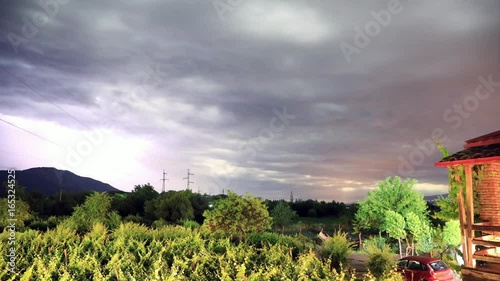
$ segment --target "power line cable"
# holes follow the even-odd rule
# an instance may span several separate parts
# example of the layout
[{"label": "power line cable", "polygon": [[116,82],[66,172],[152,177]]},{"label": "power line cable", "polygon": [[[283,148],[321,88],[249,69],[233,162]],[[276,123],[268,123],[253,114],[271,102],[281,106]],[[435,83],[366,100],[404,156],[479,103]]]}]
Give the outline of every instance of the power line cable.
[{"label": "power line cable", "polygon": [[90,130],[92,130],[91,128],[77,118],[72,115],[59,106],[54,103],[49,99],[48,98],[37,91],[32,87],[24,81],[3,67],[1,65],[0,68],[12,76],[21,83],[28,88],[46,100],[51,104],[63,112],[71,118],[86,128]]},{"label": "power line cable", "polygon": [[63,146],[59,144],[44,137],[30,131],[16,125],[12,123],[1,118],[0,117],[0,121],[1,121],[12,126],[21,130],[34,136],[46,141],[62,148],[64,148]]}]

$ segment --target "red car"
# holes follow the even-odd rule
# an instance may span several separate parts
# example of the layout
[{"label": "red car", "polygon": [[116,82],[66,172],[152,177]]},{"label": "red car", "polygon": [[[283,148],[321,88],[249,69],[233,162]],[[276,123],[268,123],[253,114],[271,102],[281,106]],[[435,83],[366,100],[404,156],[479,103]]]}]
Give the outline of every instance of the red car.
[{"label": "red car", "polygon": [[435,258],[416,256],[409,256],[399,260],[397,267],[398,272],[401,272],[404,276],[406,281],[450,281],[454,280],[454,276],[453,272],[444,262],[440,260]]}]

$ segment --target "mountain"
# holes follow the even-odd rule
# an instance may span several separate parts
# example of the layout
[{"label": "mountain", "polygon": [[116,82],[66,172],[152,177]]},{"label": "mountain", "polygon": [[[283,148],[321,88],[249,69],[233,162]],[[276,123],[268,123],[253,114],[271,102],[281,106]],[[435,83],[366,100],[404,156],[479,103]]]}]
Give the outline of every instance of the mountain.
[{"label": "mountain", "polygon": [[[27,192],[35,191],[35,190],[43,193],[48,196],[50,196],[58,194],[62,186],[64,192],[72,193],[86,191],[111,192],[119,192],[121,191],[110,185],[91,178],[79,176],[69,171],[48,167],[40,167],[20,171],[16,170],[15,173],[15,177],[21,187],[25,187]],[[8,172],[5,170],[0,170],[0,183],[6,182],[8,177]]]}]

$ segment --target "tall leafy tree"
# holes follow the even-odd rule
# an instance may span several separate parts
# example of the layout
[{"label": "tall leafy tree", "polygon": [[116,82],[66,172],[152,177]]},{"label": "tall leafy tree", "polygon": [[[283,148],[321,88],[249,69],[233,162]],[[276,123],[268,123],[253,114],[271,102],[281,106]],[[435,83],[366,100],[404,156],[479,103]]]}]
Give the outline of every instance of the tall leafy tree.
[{"label": "tall leafy tree", "polygon": [[426,203],[422,194],[415,190],[414,187],[418,182],[414,179],[407,179],[403,182],[400,177],[387,177],[384,181],[379,182],[376,189],[368,193],[367,197],[359,203],[359,208],[356,214],[356,221],[360,228],[365,229],[382,229],[384,224],[384,219],[387,211],[393,211],[406,218],[410,211],[417,215],[421,220],[426,221],[428,212]]},{"label": "tall leafy tree", "polygon": [[442,238],[444,243],[449,246],[452,247],[456,247],[460,245],[461,241],[460,224],[458,220],[452,220],[447,222],[446,222],[444,227],[443,228]]},{"label": "tall leafy tree", "polygon": [[[414,189],[417,181],[413,179],[407,179],[403,181],[398,177],[388,177],[383,181],[378,183],[378,188],[368,193],[367,197],[359,203],[359,208],[355,216],[354,225],[356,230],[360,232],[363,229],[377,229],[380,231],[385,231],[392,237],[399,240],[400,248],[400,254],[402,256],[401,239],[405,239],[408,245],[407,249],[415,249],[415,244],[408,241],[407,235],[411,234],[412,241],[416,240],[422,242],[428,242],[421,245],[428,245],[430,237],[430,228],[428,218],[428,213],[427,204],[424,199],[422,194]],[[395,227],[399,225],[403,227],[400,232],[396,232]],[[400,236],[403,232],[404,236]],[[391,226],[390,231],[388,226]]]},{"label": "tall leafy tree", "polygon": [[158,198],[146,202],[146,212],[154,215],[158,219],[163,219],[170,222],[177,223],[181,222],[183,220],[192,219],[194,218],[193,207],[191,201],[189,197],[189,191],[170,191],[161,194]]},{"label": "tall leafy tree", "polygon": [[271,215],[273,220],[273,225],[276,227],[281,228],[282,233],[284,232],[284,228],[287,226],[291,225],[298,217],[297,213],[291,209],[288,203],[283,201],[282,201],[271,211]]},{"label": "tall leafy tree", "polygon": [[228,194],[227,198],[217,200],[214,204],[213,209],[207,210],[204,213],[205,218],[204,225],[209,228],[212,232],[225,234],[239,237],[240,239],[251,233],[258,233],[270,228],[272,220],[267,209],[267,208],[262,200],[249,195],[242,197],[230,191]]},{"label": "tall leafy tree", "polygon": [[384,224],[383,228],[389,235],[391,237],[398,240],[400,259],[403,256],[402,251],[402,245],[401,241],[406,235],[405,227],[406,225],[404,217],[392,210],[385,211]]},{"label": "tall leafy tree", "polygon": [[[406,222],[406,227],[410,235],[411,243],[411,251],[413,256],[415,249],[418,249],[427,252],[430,250],[429,247],[432,247],[432,230],[428,221],[427,220],[423,220],[417,215],[413,212],[407,213]],[[414,244],[417,243],[417,245]]]},{"label": "tall leafy tree", "polygon": [[159,194],[154,188],[150,183],[142,185],[137,185],[135,186],[133,191],[129,196],[132,206],[129,206],[133,208],[134,208],[135,214],[143,215],[144,213],[144,205],[146,201],[151,200],[157,198]]},{"label": "tall leafy tree", "polygon": [[182,191],[170,193],[170,196],[164,196],[158,201],[156,213],[158,217],[170,221],[177,223],[183,220],[190,219],[194,219],[193,208],[191,202],[187,194]]},{"label": "tall leafy tree", "polygon": [[199,224],[203,223],[203,212],[209,208],[209,203],[210,199],[209,196],[200,194],[198,193],[194,193],[190,192],[189,196],[193,207],[194,218]]}]

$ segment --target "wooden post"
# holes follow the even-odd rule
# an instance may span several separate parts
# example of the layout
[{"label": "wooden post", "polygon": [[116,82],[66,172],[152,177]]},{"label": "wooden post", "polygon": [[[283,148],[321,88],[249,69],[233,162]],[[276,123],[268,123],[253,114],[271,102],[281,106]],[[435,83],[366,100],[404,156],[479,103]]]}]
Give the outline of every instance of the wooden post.
[{"label": "wooden post", "polygon": [[467,242],[468,262],[467,266],[472,268],[476,265],[473,259],[474,250],[473,252],[473,246],[472,241],[473,243],[474,234],[472,228],[473,223],[474,225],[474,206],[473,197],[472,174],[472,165],[465,165],[466,189],[466,195],[467,201],[466,199],[467,209]]},{"label": "wooden post", "polygon": [[466,233],[466,222],[465,218],[466,218],[464,202],[463,192],[461,189],[459,193],[457,196],[458,208],[459,214],[460,230],[461,234],[462,250],[463,255],[464,263],[467,267],[469,264],[469,254],[467,250]]}]

